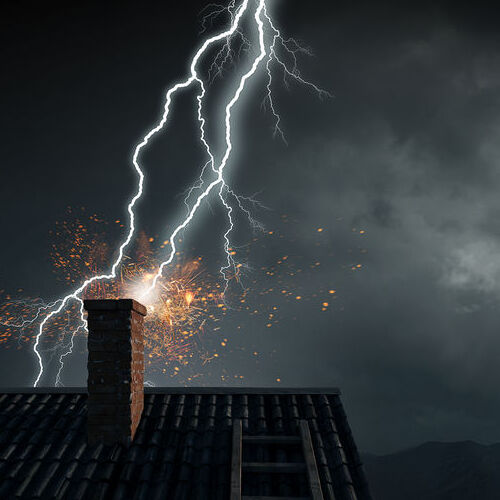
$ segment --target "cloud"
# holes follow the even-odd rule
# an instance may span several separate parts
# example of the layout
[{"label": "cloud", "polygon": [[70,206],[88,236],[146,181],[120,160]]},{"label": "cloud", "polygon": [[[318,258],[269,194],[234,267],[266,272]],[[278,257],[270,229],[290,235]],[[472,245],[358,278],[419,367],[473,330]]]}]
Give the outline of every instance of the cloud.
[{"label": "cloud", "polygon": [[497,242],[483,241],[468,243],[464,248],[457,249],[452,252],[443,277],[444,283],[448,286],[462,290],[470,289],[481,292],[499,294],[500,290],[500,246]]},{"label": "cloud", "polygon": [[[294,367],[302,363],[304,381],[338,384],[343,389],[356,435],[362,448],[373,450],[396,449],[428,439],[460,439],[499,440],[492,422],[500,412],[500,400],[490,381],[500,376],[497,360],[500,350],[497,324],[500,275],[499,138],[500,84],[496,53],[488,41],[440,18],[421,35],[409,34],[405,40],[390,37],[392,27],[375,43],[377,51],[371,50],[372,32],[360,39],[344,41],[342,55],[335,47],[330,77],[336,94],[335,102],[312,108],[308,134],[290,145],[293,150],[276,158],[276,172],[287,172],[276,180],[273,171],[257,172],[278,198],[265,202],[294,214],[303,222],[294,251],[313,258],[316,250],[310,243],[310,228],[320,225],[330,228],[329,242],[337,258],[325,265],[322,274],[310,287],[318,286],[327,276],[335,281],[343,307],[327,318],[311,314],[308,327],[317,349],[312,361],[304,360],[305,347],[299,326],[288,328],[285,348],[291,366],[284,376],[298,381]],[[350,236],[352,228],[365,229],[363,267],[355,276],[339,272],[340,264],[359,249]],[[299,129],[309,112],[290,108],[285,114],[290,128],[290,116],[300,113],[301,122],[292,124]],[[341,15],[335,33],[350,31],[354,25],[342,26]]]}]

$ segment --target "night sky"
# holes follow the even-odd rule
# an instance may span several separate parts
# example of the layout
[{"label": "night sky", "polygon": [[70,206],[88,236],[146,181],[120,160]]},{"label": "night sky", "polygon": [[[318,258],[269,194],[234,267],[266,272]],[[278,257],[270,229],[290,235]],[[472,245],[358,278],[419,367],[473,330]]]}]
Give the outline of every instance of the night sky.
[{"label": "night sky", "polygon": [[[486,443],[500,441],[499,415],[500,344],[498,326],[500,287],[500,41],[497,12],[475,3],[463,7],[459,2],[377,3],[269,1],[279,28],[311,48],[315,56],[300,58],[301,74],[333,94],[332,99],[318,99],[314,92],[291,82],[287,90],[277,71],[274,88],[288,145],[273,136],[272,116],[261,109],[265,79],[253,86],[235,116],[235,153],[228,167],[230,181],[244,195],[256,193],[266,209],[255,213],[274,236],[249,251],[250,280],[272,282],[259,270],[285,255],[305,269],[319,261],[319,269],[293,281],[298,295],[310,296],[318,289],[336,289],[336,297],[326,311],[321,311],[322,296],[300,305],[288,300],[279,303],[284,320],[269,329],[261,319],[234,312],[220,325],[232,344],[240,348],[224,357],[225,370],[245,372],[244,384],[296,386],[339,386],[359,448],[373,452],[388,452],[430,440],[475,440]],[[136,180],[129,160],[135,144],[160,115],[165,88],[186,75],[189,59],[200,42],[200,10],[209,2],[125,2],[54,3],[14,3],[2,7],[0,122],[2,150],[0,290],[53,299],[68,290],[55,280],[49,256],[51,228],[67,216],[67,206],[83,207],[110,220],[122,219]],[[138,207],[139,225],[150,234],[165,236],[182,214],[182,193],[196,177],[202,156],[195,139],[193,93],[185,92],[173,107],[171,126],[143,156],[147,176],[144,201]],[[221,258],[221,215],[208,207],[186,235],[186,247]],[[25,386],[32,384],[36,366],[32,351],[4,348],[0,353],[0,385]],[[81,355],[68,370],[68,385],[85,385],[85,357]],[[212,135],[217,139],[218,100],[211,104]],[[202,381],[206,386],[221,383],[217,366]],[[253,237],[248,227],[235,235],[242,246]],[[267,352],[258,366],[244,352]],[[236,324],[244,324],[243,332],[234,333]],[[157,380],[171,386],[176,380]]]}]

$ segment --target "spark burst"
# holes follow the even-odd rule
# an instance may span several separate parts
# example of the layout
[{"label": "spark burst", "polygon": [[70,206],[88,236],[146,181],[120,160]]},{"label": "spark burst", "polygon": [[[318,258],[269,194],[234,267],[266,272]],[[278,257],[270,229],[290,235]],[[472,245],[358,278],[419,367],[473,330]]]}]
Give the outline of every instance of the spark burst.
[{"label": "spark burst", "polygon": [[[363,270],[365,229],[345,229],[353,247],[348,249],[343,263],[339,262],[338,251],[334,253],[329,242],[330,227],[310,227],[310,245],[315,247],[314,261],[296,254],[284,256],[283,249],[294,247],[294,234],[305,229],[304,222],[284,215],[269,221],[273,229],[255,235],[248,244],[232,251],[243,261],[255,259],[264,251],[267,257],[273,255],[274,260],[263,267],[258,267],[247,277],[248,289],[232,289],[230,309],[223,302],[223,283],[207,271],[205,259],[193,248],[177,254],[175,263],[158,284],[156,301],[150,306],[146,317],[145,362],[149,377],[170,377],[182,384],[215,376],[223,382],[241,382],[250,373],[258,373],[278,352],[274,349],[263,351],[259,336],[271,335],[277,341],[283,330],[280,326],[314,314],[340,314],[343,309],[343,297],[337,278],[323,270],[337,265],[340,273],[354,274]],[[123,226],[120,220],[111,223],[82,209],[68,209],[68,219],[57,223],[52,234],[51,257],[56,278],[69,285],[84,281],[109,261],[112,250],[113,233]],[[169,244],[155,235],[149,236],[140,231],[136,237],[135,253],[125,256],[117,279],[109,282],[95,282],[86,291],[86,298],[116,298],[133,295],[143,288],[156,269],[158,253]],[[41,341],[40,349],[47,372],[50,362],[56,373],[56,385],[63,385],[64,378],[63,363],[69,365],[70,356],[75,350],[80,356],[85,354],[86,331],[82,328],[78,330],[79,310],[77,302],[55,319]],[[37,326],[32,321],[35,312],[43,307],[47,310],[40,299],[17,299],[3,293],[0,308],[0,344],[3,349],[31,347],[32,335]],[[228,371],[227,358],[233,362],[238,359],[248,366],[246,370]],[[344,223],[337,221],[336,235]]]},{"label": "spark burst", "polygon": [[[165,372],[165,365],[178,366],[186,367],[191,364],[194,370],[198,359],[209,356],[205,344],[205,330],[211,328],[227,311],[222,305],[221,284],[206,272],[201,256],[188,259],[183,255],[178,255],[176,263],[166,276],[162,277],[157,286],[155,301],[149,305],[145,322],[147,333],[144,339],[146,363],[149,370]],[[79,215],[70,210],[69,216],[78,218],[57,224],[51,254],[56,274],[67,283],[80,282],[93,273],[108,260],[110,252],[110,224],[94,215],[87,217],[83,208]],[[135,296],[143,290],[156,269],[158,256],[152,246],[154,239],[140,231],[136,239],[137,247],[134,255],[124,257],[117,279],[107,282],[94,282],[85,292],[87,298],[117,298],[125,296]],[[58,324],[57,343],[61,351],[55,385],[63,385],[61,377],[65,358],[73,352],[75,337],[84,332],[81,324],[72,335],[69,320],[67,324]],[[169,244],[164,241],[160,246],[160,250]],[[16,323],[23,323],[20,315]],[[44,352],[49,350],[44,345]]]},{"label": "spark burst", "polygon": [[[170,251],[152,274],[147,287],[139,294],[139,299],[148,302],[161,281],[165,268],[171,265],[176,255],[179,234],[189,226],[205,200],[215,193],[226,213],[228,225],[223,235],[223,246],[225,254],[225,264],[219,269],[225,282],[224,292],[227,293],[230,280],[234,277],[239,280],[241,265],[235,260],[230,237],[234,227],[234,210],[241,210],[247,217],[252,229],[263,229],[262,225],[253,218],[247,206],[256,203],[254,199],[237,195],[230,187],[223,174],[232,154],[232,112],[251,79],[255,77],[262,66],[267,73],[266,98],[275,121],[274,132],[286,141],[272,94],[273,66],[279,67],[283,74],[283,81],[286,86],[289,78],[312,88],[321,97],[329,94],[312,83],[303,79],[297,67],[297,53],[309,53],[293,39],[284,39],[272,20],[264,0],[243,0],[238,7],[233,0],[226,6],[212,5],[213,10],[203,18],[202,26],[204,31],[215,16],[227,13],[230,19],[230,28],[206,39],[191,60],[189,76],[167,90],[161,119],[142,139],[136,146],[132,158],[132,163],[138,178],[136,191],[127,206],[128,218],[128,232],[119,247],[117,256],[107,274],[95,273],[70,293],[50,304],[40,307],[30,322],[39,320],[43,312],[48,311],[40,322],[33,347],[38,363],[38,373],[34,382],[36,388],[44,372],[44,365],[39,346],[49,322],[55,320],[62,312],[75,305],[78,311],[78,322],[60,358],[60,369],[56,378],[59,383],[65,357],[72,352],[74,338],[77,332],[86,328],[82,297],[93,285],[117,279],[128,247],[136,234],[135,207],[143,194],[144,175],[139,162],[140,154],[154,136],[163,130],[168,120],[172,100],[179,91],[192,87],[198,88],[197,98],[197,119],[199,126],[199,139],[205,149],[208,159],[203,166],[198,181],[190,188],[184,201],[188,211],[186,217],[172,232],[169,238]],[[235,64],[242,51],[250,52],[252,48],[248,36],[244,33],[243,20],[247,17],[253,24],[252,28],[257,31],[257,50],[249,67],[240,78],[235,92],[225,105],[224,126],[225,148],[221,160],[217,161],[205,130],[206,121],[203,112],[208,86],[216,78],[222,76],[225,64]],[[221,42],[223,46],[216,55],[209,69],[207,82],[200,75],[200,62],[211,48]],[[237,38],[240,42],[239,51],[233,50],[232,45]],[[196,194],[194,202],[189,201]]]}]

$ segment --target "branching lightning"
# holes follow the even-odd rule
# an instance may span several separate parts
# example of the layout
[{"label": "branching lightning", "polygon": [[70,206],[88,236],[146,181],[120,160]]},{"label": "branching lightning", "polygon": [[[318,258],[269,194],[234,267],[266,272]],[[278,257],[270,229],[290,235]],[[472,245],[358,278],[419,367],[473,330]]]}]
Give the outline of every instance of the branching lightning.
[{"label": "branching lightning", "polygon": [[[235,224],[234,211],[239,210],[245,215],[252,229],[263,230],[262,224],[254,219],[247,206],[258,204],[256,198],[237,195],[228,185],[224,173],[232,154],[232,113],[248,83],[258,72],[261,65],[267,73],[266,93],[264,103],[269,105],[274,121],[274,133],[286,141],[272,91],[274,65],[282,69],[285,86],[289,77],[313,89],[321,97],[329,94],[312,83],[303,79],[297,67],[297,56],[299,52],[309,54],[308,49],[303,48],[293,39],[284,39],[274,24],[266,7],[266,0],[243,0],[238,7],[235,0],[231,0],[227,6],[211,4],[207,7],[212,10],[202,18],[202,32],[206,31],[215,18],[225,13],[229,14],[230,24],[228,29],[206,39],[191,60],[189,75],[186,79],[175,84],[166,91],[163,113],[158,123],[150,129],[134,149],[132,163],[137,175],[137,188],[127,207],[128,217],[128,232],[108,273],[96,275],[88,279],[68,295],[38,309],[37,313],[30,323],[39,320],[42,314],[46,313],[39,325],[33,348],[38,361],[39,370],[33,385],[37,387],[44,372],[44,362],[38,346],[50,320],[65,310],[71,302],[79,304],[79,324],[73,331],[59,358],[59,367],[56,378],[56,385],[61,385],[61,373],[64,366],[64,358],[72,353],[75,335],[86,327],[82,296],[89,285],[95,282],[115,279],[127,248],[133,239],[136,231],[135,206],[142,196],[145,176],[139,161],[142,150],[148,145],[152,137],[164,129],[167,123],[173,98],[179,91],[192,87],[197,87],[197,119],[199,126],[199,139],[207,154],[207,159],[202,168],[198,179],[187,192],[184,201],[187,208],[187,215],[169,235],[170,251],[159,265],[146,290],[139,299],[146,299],[155,288],[166,267],[176,258],[178,235],[189,227],[202,205],[212,194],[216,194],[226,214],[228,226],[223,235],[223,247],[225,254],[225,262],[220,271],[225,281],[227,290],[231,276],[238,276],[237,269],[241,266],[234,260],[230,238]],[[247,69],[240,78],[234,93],[225,105],[224,124],[225,147],[221,159],[217,161],[205,130],[204,104],[209,87],[216,77],[222,76],[225,64],[234,64],[242,55],[250,53],[252,48],[249,37],[245,34],[242,24],[245,14],[253,10],[253,25],[258,35],[258,48]],[[208,78],[204,82],[198,67],[202,59],[212,47],[221,42],[223,43],[208,68]],[[232,48],[236,39],[239,43],[237,49]],[[291,59],[291,66],[286,62]]]}]

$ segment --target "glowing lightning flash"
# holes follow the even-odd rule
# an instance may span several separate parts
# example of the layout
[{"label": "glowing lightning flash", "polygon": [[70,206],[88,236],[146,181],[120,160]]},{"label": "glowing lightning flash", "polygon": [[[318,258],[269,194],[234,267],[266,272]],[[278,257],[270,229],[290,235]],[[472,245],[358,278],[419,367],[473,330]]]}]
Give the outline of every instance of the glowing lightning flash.
[{"label": "glowing lightning flash", "polygon": [[[312,87],[320,96],[328,94],[313,84],[302,79],[297,69],[296,52],[308,52],[292,39],[284,40],[267,12],[265,0],[258,0],[254,15],[255,26],[258,32],[258,45],[259,49],[248,70],[241,78],[234,94],[225,107],[225,150],[218,166],[205,133],[205,120],[203,116],[203,105],[206,92],[205,84],[198,74],[197,66],[200,60],[211,46],[224,40],[224,46],[215,57],[209,72],[215,72],[214,78],[221,75],[223,66],[228,60],[233,58],[230,45],[233,36],[238,36],[248,50],[250,43],[242,31],[241,21],[248,8],[249,0],[244,0],[236,10],[234,0],[226,7],[216,5],[216,16],[225,11],[229,13],[231,21],[229,28],[205,40],[191,60],[189,76],[183,81],[177,83],[167,90],[163,112],[161,119],[143,138],[135,147],[132,162],[138,177],[137,190],[127,206],[129,217],[129,226],[126,238],[120,245],[117,256],[108,274],[97,275],[88,279],[78,288],[71,293],[51,304],[50,311],[40,323],[33,349],[38,359],[39,371],[34,384],[36,388],[44,372],[43,360],[38,348],[47,323],[66,308],[72,300],[80,304],[80,324],[73,332],[66,351],[59,358],[60,366],[56,379],[56,384],[61,384],[60,376],[63,365],[63,358],[72,352],[74,337],[79,330],[86,329],[83,306],[81,295],[89,285],[98,281],[115,279],[125,251],[135,234],[135,205],[143,195],[144,174],[139,163],[140,152],[148,145],[151,138],[166,126],[173,97],[178,91],[195,85],[199,86],[197,114],[200,132],[199,138],[205,149],[209,158],[203,167],[198,181],[190,188],[184,201],[188,209],[185,219],[174,229],[169,239],[171,246],[167,258],[161,263],[148,288],[141,298],[144,298],[153,291],[166,266],[172,262],[176,253],[176,240],[180,232],[189,226],[204,200],[214,191],[218,191],[218,196],[226,212],[229,224],[223,236],[226,263],[220,270],[228,286],[227,272],[231,269],[236,270],[236,264],[231,253],[230,235],[234,227],[233,208],[228,199],[234,198],[239,209],[244,212],[253,228],[261,228],[244,206],[244,202],[256,202],[251,198],[238,196],[229,188],[224,178],[224,172],[233,148],[232,142],[231,115],[233,109],[245,89],[247,83],[256,73],[261,63],[267,58],[265,66],[268,77],[266,97],[275,120],[275,131],[285,140],[284,134],[280,126],[280,117],[276,110],[271,92],[272,75],[270,66],[274,60],[283,70],[283,78],[292,77],[300,83]],[[291,68],[276,54],[278,44],[292,60],[293,64]],[[216,178],[208,183],[203,179],[208,166]],[[189,201],[194,192],[201,190],[191,207]],[[209,16],[205,16],[202,21],[204,30]],[[266,38],[266,26],[271,30],[272,35]],[[40,316],[40,309],[31,323]]]}]

